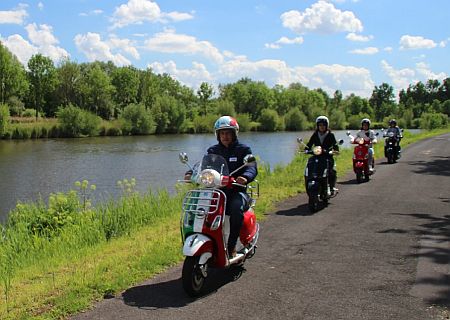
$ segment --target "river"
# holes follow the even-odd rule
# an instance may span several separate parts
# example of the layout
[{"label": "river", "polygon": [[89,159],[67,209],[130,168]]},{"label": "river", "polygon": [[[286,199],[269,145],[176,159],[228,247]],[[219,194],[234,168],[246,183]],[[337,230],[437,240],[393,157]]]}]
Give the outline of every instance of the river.
[{"label": "river", "polygon": [[[181,179],[187,168],[179,162],[178,155],[182,150],[188,154],[192,162],[199,160],[209,146],[217,142],[213,134],[160,135],[123,137],[102,137],[71,139],[27,140],[0,141],[0,222],[4,222],[9,212],[19,201],[23,202],[34,201],[40,197],[46,201],[50,193],[67,191],[73,187],[75,182],[85,179],[98,187],[92,195],[97,202],[119,195],[120,190],[117,186],[117,181],[134,177],[137,182],[136,190],[144,192],[150,189],[166,188],[173,193],[177,179]],[[298,146],[295,138],[302,137],[308,141],[312,131],[307,132],[239,133],[240,141],[251,146],[253,153],[273,168],[277,164],[288,164],[292,159]],[[344,131],[335,131],[336,138],[348,141]]]}]

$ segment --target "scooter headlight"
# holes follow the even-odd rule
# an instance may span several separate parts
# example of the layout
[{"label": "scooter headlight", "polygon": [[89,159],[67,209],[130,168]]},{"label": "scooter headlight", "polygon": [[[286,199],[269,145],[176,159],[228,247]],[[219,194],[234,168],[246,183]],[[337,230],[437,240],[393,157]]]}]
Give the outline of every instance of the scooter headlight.
[{"label": "scooter headlight", "polygon": [[198,182],[204,186],[204,187],[211,188],[218,186],[220,186],[221,182],[221,178],[219,173],[217,171],[210,169],[205,169],[200,174]]},{"label": "scooter headlight", "polygon": [[313,153],[314,155],[318,155],[322,154],[322,148],[321,146],[317,146],[313,148]]},{"label": "scooter headlight", "polygon": [[394,138],[394,132],[389,132],[388,135],[388,137],[392,138],[393,136]]},{"label": "scooter headlight", "polygon": [[359,138],[357,142],[359,143],[357,144],[363,145],[364,143],[364,139],[363,138]]}]

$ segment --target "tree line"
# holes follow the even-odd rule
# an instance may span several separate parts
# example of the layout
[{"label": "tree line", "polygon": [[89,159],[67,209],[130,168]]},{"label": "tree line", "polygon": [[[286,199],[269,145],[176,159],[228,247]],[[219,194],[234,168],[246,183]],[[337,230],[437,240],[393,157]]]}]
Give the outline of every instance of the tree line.
[{"label": "tree line", "polygon": [[220,115],[228,114],[237,117],[243,131],[307,130],[313,128],[315,118],[320,115],[328,115],[332,129],[358,128],[360,120],[365,117],[372,119],[375,125],[385,126],[389,118],[396,118],[402,127],[415,128],[434,128],[447,126],[450,112],[450,77],[441,81],[430,79],[425,83],[419,82],[401,90],[397,102],[393,87],[386,83],[374,87],[371,97],[367,99],[351,94],[345,97],[339,89],[331,96],[321,88],[312,90],[299,83],[293,83],[286,87],[279,85],[270,88],[264,82],[243,78],[233,83],[219,85],[216,93],[211,84],[204,81],[196,91],[182,84],[167,74],[155,74],[151,69],[141,70],[131,66],[117,67],[111,62],[78,63],[68,59],[60,61],[57,65],[48,57],[38,54],[32,55],[26,67],[0,42],[0,137],[11,137],[11,122],[18,117],[30,115],[36,118],[57,118],[60,132],[64,136],[97,135],[103,119],[115,124],[103,129],[104,134],[114,135],[131,134],[188,133],[211,132],[214,120]]}]

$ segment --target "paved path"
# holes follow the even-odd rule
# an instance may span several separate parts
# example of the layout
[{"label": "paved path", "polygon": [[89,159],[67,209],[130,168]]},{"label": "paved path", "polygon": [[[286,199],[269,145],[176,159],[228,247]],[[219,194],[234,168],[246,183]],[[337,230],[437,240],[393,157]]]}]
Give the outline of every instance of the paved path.
[{"label": "paved path", "polygon": [[450,306],[450,133],[443,136],[420,142],[407,148],[399,163],[391,165],[384,163],[384,158],[378,161],[376,174],[370,182],[357,185],[353,173],[339,179],[340,192],[328,207],[312,215],[308,213],[306,196],[302,194],[283,202],[262,225],[259,247],[256,256],[245,263],[246,270],[236,282],[228,272],[215,271],[216,280],[209,283],[210,293],[197,301],[187,297],[180,286],[181,266],[173,268],[149,281],[125,291],[118,297],[100,302],[92,311],[78,315],[74,319],[387,319],[441,319],[442,310],[432,305]]}]

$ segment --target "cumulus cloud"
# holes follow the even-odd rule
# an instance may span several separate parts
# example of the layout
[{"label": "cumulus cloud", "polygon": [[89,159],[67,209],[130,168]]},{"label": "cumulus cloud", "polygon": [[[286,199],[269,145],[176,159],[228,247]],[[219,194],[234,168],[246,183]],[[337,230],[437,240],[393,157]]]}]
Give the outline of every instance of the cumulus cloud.
[{"label": "cumulus cloud", "polygon": [[24,39],[21,35],[16,34],[8,37],[9,38],[4,39],[0,37],[1,42],[14,54],[23,65],[27,65],[28,61],[33,55],[38,53],[38,48],[30,43],[30,42]]},{"label": "cumulus cloud", "polygon": [[336,64],[330,65],[321,64],[309,67],[289,67],[284,61],[278,60],[270,60],[250,61],[246,59],[228,61],[221,66],[217,78],[225,82],[232,82],[246,76],[258,81],[264,81],[267,85],[272,86],[276,84],[287,86],[292,83],[299,82],[310,88],[321,88],[331,94],[338,89],[342,91],[345,95],[352,93],[365,97],[370,96],[374,86],[374,82],[372,81],[370,71],[364,68]]},{"label": "cumulus cloud", "polygon": [[410,84],[415,83],[419,81],[425,82],[431,79],[443,80],[449,76],[443,72],[437,73],[431,72],[429,65],[424,62],[420,62],[416,63],[415,68],[396,69],[392,66],[386,61],[382,59],[381,64],[383,70],[388,76],[391,80],[395,89],[399,90],[407,88]]},{"label": "cumulus cloud", "polygon": [[17,9],[8,11],[0,11],[0,24],[23,24],[24,21],[28,14],[25,8],[28,7],[25,5],[20,5]]},{"label": "cumulus cloud", "polygon": [[154,72],[160,74],[166,73],[171,75],[171,76],[185,85],[196,89],[199,88],[202,82],[213,82],[214,79],[210,73],[203,64],[196,62],[192,62],[192,69],[179,69],[174,61],[169,61],[164,63],[154,62],[148,65],[152,70]]},{"label": "cumulus cloud", "polygon": [[291,39],[290,39],[286,37],[281,37],[280,39],[273,43],[266,43],[265,46],[266,48],[273,49],[278,49],[283,45],[298,44],[302,44],[304,40],[303,37],[298,37]]},{"label": "cumulus cloud", "polygon": [[92,10],[88,12],[83,12],[78,15],[85,17],[90,16],[95,16],[99,15],[103,13],[103,10],[99,9],[95,9],[93,10]]},{"label": "cumulus cloud", "polygon": [[326,34],[341,32],[360,32],[364,29],[361,22],[351,11],[342,11],[335,8],[333,4],[323,0],[319,0],[319,1],[303,12],[293,10],[283,13],[281,16],[283,26],[300,34],[311,32]]},{"label": "cumulus cloud", "polygon": [[39,10],[43,10],[44,6],[45,5],[41,2],[39,2],[38,5]]},{"label": "cumulus cloud", "polygon": [[38,51],[44,55],[49,57],[56,62],[62,59],[70,56],[68,52],[64,49],[56,45],[60,42],[53,34],[53,30],[51,26],[44,24],[38,26],[34,23],[32,24],[28,24],[25,28],[28,33],[28,37],[34,46],[35,45],[38,49]]},{"label": "cumulus cloud", "polygon": [[400,49],[404,50],[413,49],[428,49],[435,48],[437,45],[433,40],[427,39],[421,36],[415,36],[405,35],[401,37],[400,42]]},{"label": "cumulus cloud", "polygon": [[131,24],[141,24],[146,21],[151,22],[160,22],[164,23],[172,21],[175,22],[191,19],[194,17],[189,13],[185,13],[173,12],[165,13],[161,11],[157,3],[149,0],[129,0],[127,4],[123,4],[116,8],[112,18],[113,28],[121,28]]},{"label": "cumulus cloud", "polygon": [[89,32],[84,35],[78,34],[75,36],[74,41],[77,48],[87,57],[88,61],[92,62],[97,60],[102,61],[111,61],[115,64],[120,66],[129,65],[132,63],[127,59],[120,53],[113,54],[111,50],[111,44],[102,40],[99,34]]},{"label": "cumulus cloud", "polygon": [[146,49],[153,51],[167,53],[174,53],[190,55],[201,55],[217,63],[223,62],[223,56],[217,48],[207,41],[198,41],[195,37],[183,34],[178,34],[173,30],[165,30],[164,32],[158,33],[151,38],[145,41],[145,45]]},{"label": "cumulus cloud", "polygon": [[121,39],[119,38],[115,35],[111,35],[110,38],[107,43],[110,45],[111,49],[118,49],[122,50],[134,58],[134,59],[138,60],[140,59],[140,55],[138,51],[131,40],[129,39]]},{"label": "cumulus cloud", "polygon": [[347,34],[346,39],[347,39],[351,41],[360,42],[365,42],[369,41],[373,39],[373,37],[372,35],[366,36],[360,35],[352,32],[352,33]]},{"label": "cumulus cloud", "polygon": [[356,49],[349,52],[353,54],[367,55],[371,55],[375,54],[379,52],[379,49],[375,47],[368,47],[361,49]]}]

